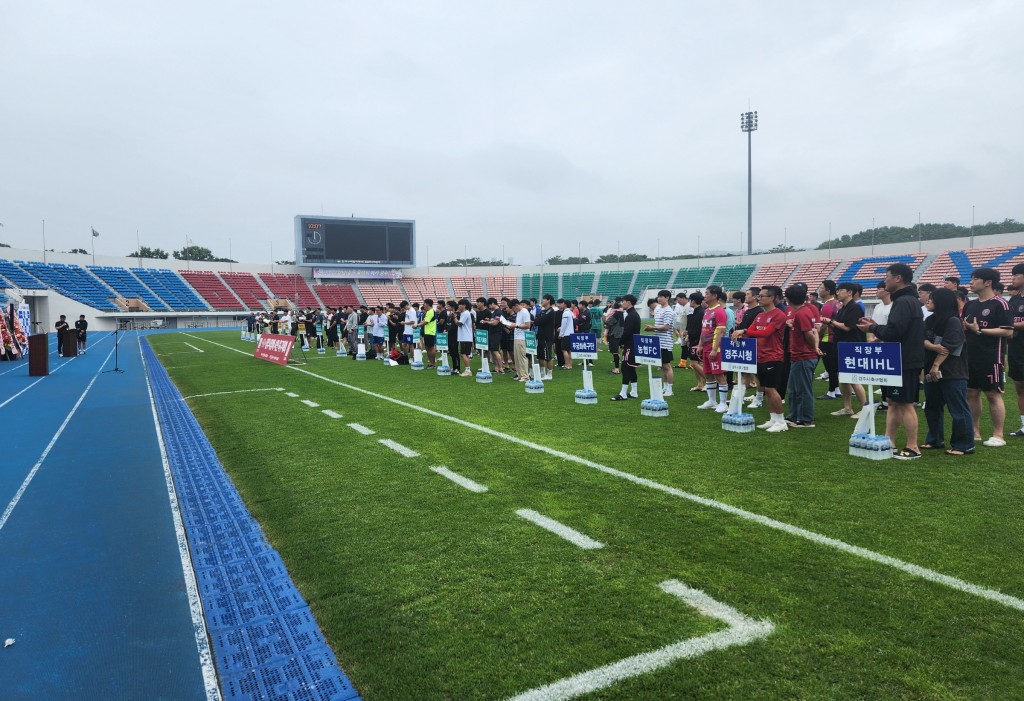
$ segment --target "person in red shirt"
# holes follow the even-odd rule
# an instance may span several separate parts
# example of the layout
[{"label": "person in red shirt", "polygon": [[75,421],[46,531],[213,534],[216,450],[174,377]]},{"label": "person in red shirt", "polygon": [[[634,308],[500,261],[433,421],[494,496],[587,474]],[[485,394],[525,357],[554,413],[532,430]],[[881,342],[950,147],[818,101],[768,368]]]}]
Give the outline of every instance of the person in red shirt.
[{"label": "person in red shirt", "polygon": [[[708,305],[703,318],[698,352],[703,361],[703,371],[706,377],[705,387],[708,397],[706,402],[698,406],[699,409],[715,409],[717,413],[725,413],[728,409],[728,386],[721,366],[720,347],[721,340],[726,332],[728,317],[722,303],[726,295],[719,285],[711,285],[706,289],[705,300]],[[714,398],[717,390],[718,401]]]},{"label": "person in red shirt", "polygon": [[821,353],[817,328],[821,322],[818,307],[807,303],[807,288],[801,284],[795,284],[786,289],[785,296],[788,303],[787,313],[789,317],[787,323],[790,329],[789,338],[791,367],[787,389],[790,416],[785,419],[790,427],[803,428],[814,428],[814,418],[813,373]]},{"label": "person in red shirt", "polygon": [[760,290],[757,302],[764,310],[756,316],[748,328],[734,331],[732,336],[735,341],[745,337],[757,339],[757,369],[758,380],[764,392],[770,414],[769,420],[757,427],[770,432],[782,432],[788,430],[788,425],[784,418],[780,391],[785,375],[783,366],[784,360],[783,341],[787,323],[787,314],[776,306],[783,296],[781,288],[774,286],[766,286]]}]

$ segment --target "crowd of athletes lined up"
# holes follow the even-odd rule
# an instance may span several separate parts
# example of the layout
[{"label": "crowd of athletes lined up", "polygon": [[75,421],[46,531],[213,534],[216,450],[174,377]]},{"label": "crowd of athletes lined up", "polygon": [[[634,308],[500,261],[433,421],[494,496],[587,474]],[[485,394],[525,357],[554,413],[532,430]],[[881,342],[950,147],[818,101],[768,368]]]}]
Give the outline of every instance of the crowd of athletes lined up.
[{"label": "crowd of athletes lined up", "polygon": [[[298,337],[305,347],[355,357],[361,326],[368,357],[388,357],[405,363],[419,347],[429,369],[447,363],[454,377],[470,377],[476,329],[487,330],[490,371],[525,383],[533,375],[526,354],[526,331],[535,331],[541,380],[550,381],[556,368],[572,370],[569,335],[598,330],[611,356],[611,373],[621,375],[621,391],[610,399],[621,402],[639,398],[632,337],[645,331],[659,335],[662,352],[661,375],[664,397],[673,397],[676,369],[694,373],[696,383],[690,390],[708,396],[697,408],[725,413],[736,375],[722,371],[720,350],[722,338],[757,338],[757,375],[742,376],[751,391],[749,409],[768,408],[768,420],[757,427],[771,433],[815,426],[815,400],[839,400],[843,404],[829,416],[858,418],[867,404],[886,413],[886,433],[895,444],[901,427],[905,435],[905,447],[894,450],[896,459],[920,458],[922,450],[942,451],[951,456],[970,455],[979,442],[988,447],[1006,446],[1004,391],[1005,372],[1015,384],[1020,427],[1007,435],[1024,439],[1024,263],[1013,267],[1011,283],[1004,286],[997,269],[975,269],[967,286],[955,277],[946,278],[941,286],[913,283],[913,270],[903,263],[891,264],[877,287],[878,303],[867,316],[860,283],[825,280],[813,291],[804,283],[727,292],[715,284],[691,294],[662,291],[648,302],[648,320],[641,320],[635,296],[627,295],[602,304],[544,296],[540,299],[483,298],[393,304],[249,315],[249,331],[289,334]],[[901,385],[881,388],[879,397],[867,396],[862,385],[839,383],[839,342],[899,342],[903,373]],[[815,398],[812,380],[820,362],[825,370],[817,379],[828,380],[828,392]],[[988,405],[993,434],[984,441],[979,427],[984,404]],[[917,407],[924,407],[926,437],[920,442]],[[446,336],[448,359],[439,358],[437,337]],[[947,411],[952,422],[948,443],[944,425]]]}]

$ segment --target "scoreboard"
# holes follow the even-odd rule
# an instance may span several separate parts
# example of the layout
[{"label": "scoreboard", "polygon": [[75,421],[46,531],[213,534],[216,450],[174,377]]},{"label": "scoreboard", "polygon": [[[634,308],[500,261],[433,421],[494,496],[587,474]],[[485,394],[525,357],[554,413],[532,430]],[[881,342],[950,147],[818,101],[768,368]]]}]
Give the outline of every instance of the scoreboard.
[{"label": "scoreboard", "polygon": [[297,215],[295,219],[296,264],[324,267],[336,266],[411,267],[415,266],[415,221]]}]

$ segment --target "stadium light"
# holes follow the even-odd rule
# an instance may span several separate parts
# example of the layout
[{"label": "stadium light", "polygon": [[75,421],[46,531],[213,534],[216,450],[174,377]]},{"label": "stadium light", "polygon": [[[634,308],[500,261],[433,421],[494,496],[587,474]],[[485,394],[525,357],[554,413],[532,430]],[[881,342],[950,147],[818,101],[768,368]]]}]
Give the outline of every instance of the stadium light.
[{"label": "stadium light", "polygon": [[748,137],[748,230],[747,234],[748,242],[748,247],[747,254],[752,256],[752,166],[751,162],[752,150],[752,140],[751,135],[758,127],[758,115],[757,111],[741,113],[741,131],[747,133]]}]

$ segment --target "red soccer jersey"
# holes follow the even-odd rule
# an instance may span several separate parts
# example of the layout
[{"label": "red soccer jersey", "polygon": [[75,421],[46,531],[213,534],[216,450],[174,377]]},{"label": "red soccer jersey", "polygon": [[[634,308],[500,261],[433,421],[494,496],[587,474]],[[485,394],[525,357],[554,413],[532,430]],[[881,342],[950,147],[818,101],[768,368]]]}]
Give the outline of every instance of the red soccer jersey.
[{"label": "red soccer jersey", "polygon": [[790,357],[792,361],[817,359],[818,355],[813,346],[806,341],[804,333],[815,328],[820,322],[819,312],[815,305],[808,303],[797,309],[789,308],[789,315],[792,320],[792,325],[789,337]]},{"label": "red soccer jersey", "polygon": [[786,312],[774,307],[771,312],[765,311],[757,315],[746,332],[745,336],[757,339],[757,363],[782,361],[784,357],[783,341],[787,316]]},{"label": "red soccer jersey", "polygon": [[715,329],[719,327],[723,329],[722,334],[724,334],[728,319],[726,312],[721,305],[706,310],[702,321],[701,342],[705,350],[710,350],[712,346]]}]

